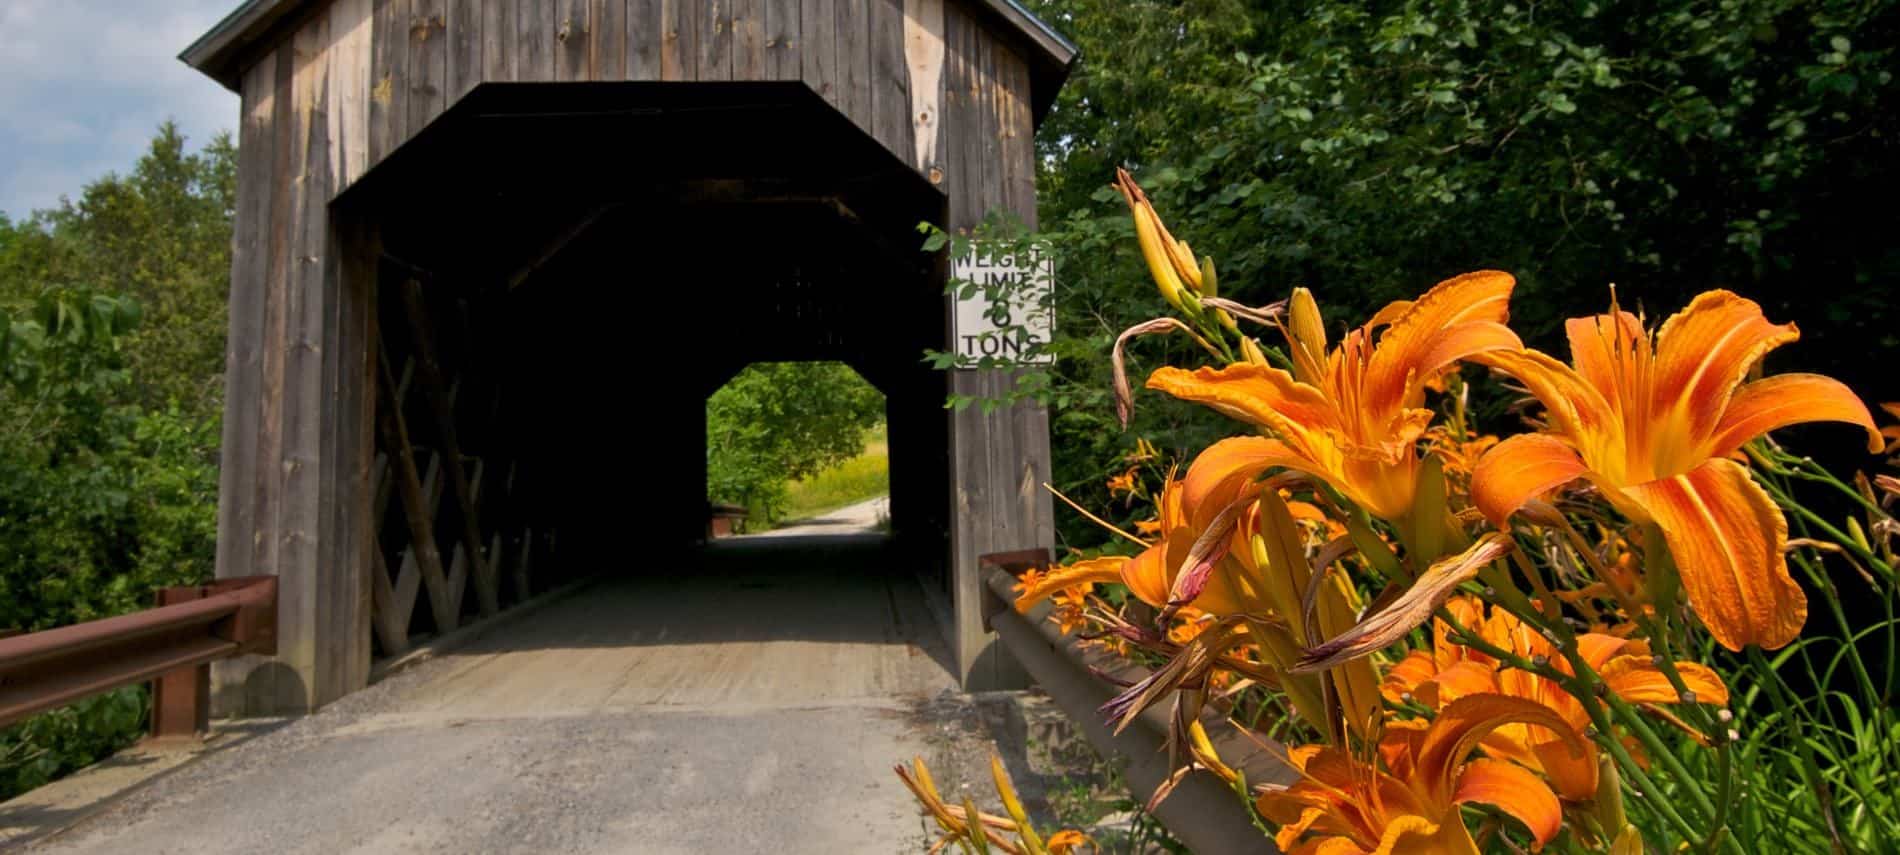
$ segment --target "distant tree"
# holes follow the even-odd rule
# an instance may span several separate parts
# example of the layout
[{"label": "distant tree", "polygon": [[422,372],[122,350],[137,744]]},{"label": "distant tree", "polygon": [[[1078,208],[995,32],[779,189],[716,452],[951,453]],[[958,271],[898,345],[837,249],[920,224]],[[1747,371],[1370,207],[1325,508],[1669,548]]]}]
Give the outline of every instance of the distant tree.
[{"label": "distant tree", "polygon": [[809,363],[762,363],[748,366],[707,400],[707,439],[708,497],[714,501],[744,505],[772,517],[782,512],[787,482],[810,476],[863,452],[867,432],[884,418],[884,396],[845,364]]},{"label": "distant tree", "polygon": [[146,152],[126,175],[110,174],[86,186],[77,198],[0,227],[0,303],[30,302],[50,289],[79,284],[134,298],[144,310],[147,321],[123,343],[141,401],[154,407],[177,403],[191,413],[210,416],[221,401],[235,180],[235,146],[225,133],[194,154],[174,123],[161,125]]}]

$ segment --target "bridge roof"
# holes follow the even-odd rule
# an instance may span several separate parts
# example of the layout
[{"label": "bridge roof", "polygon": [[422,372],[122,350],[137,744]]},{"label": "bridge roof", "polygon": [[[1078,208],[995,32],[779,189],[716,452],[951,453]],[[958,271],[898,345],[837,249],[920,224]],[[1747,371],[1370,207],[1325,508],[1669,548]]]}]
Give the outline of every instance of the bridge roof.
[{"label": "bridge roof", "polygon": [[[238,91],[247,56],[254,56],[257,44],[273,42],[282,35],[278,25],[307,9],[320,6],[328,0],[247,0],[183,51],[178,58],[234,91]],[[1022,6],[1018,0],[946,0],[963,3],[1022,43],[1033,74],[1035,117],[1039,123],[1065,79],[1079,49],[1055,29]]]}]

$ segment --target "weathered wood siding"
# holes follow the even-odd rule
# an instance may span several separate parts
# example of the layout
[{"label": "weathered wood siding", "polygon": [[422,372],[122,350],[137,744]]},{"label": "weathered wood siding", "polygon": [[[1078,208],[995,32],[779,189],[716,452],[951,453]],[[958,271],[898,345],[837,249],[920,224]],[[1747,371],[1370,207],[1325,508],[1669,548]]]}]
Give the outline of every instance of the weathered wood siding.
[{"label": "weathered wood siding", "polygon": [[[243,79],[245,109],[268,101],[284,82],[258,72],[294,56],[293,77],[310,86],[311,107],[326,116],[325,142],[336,183],[322,188],[333,198],[482,82],[594,82],[627,80],[744,81],[802,80],[895,155],[928,176],[942,147],[944,128],[935,110],[949,93],[948,68],[973,69],[966,85],[986,92],[993,124],[965,130],[987,136],[987,155],[1000,157],[1009,122],[1025,121],[1023,143],[1032,132],[1028,67],[1014,43],[994,35],[955,0],[333,0],[261,57]],[[944,175],[939,178],[973,188],[1002,177]],[[953,211],[978,203],[977,197],[951,194]],[[1026,154],[1019,172],[1032,177],[1033,164]]]},{"label": "weathered wood siding", "polygon": [[[224,577],[273,572],[281,577],[280,656],[268,666],[249,661],[219,666],[219,704],[231,711],[270,712],[314,708],[364,685],[370,659],[370,466],[374,452],[375,228],[331,207],[331,201],[483,82],[661,80],[803,81],[892,154],[945,192],[950,227],[970,227],[997,209],[1035,223],[1030,70],[1019,50],[956,0],[332,0],[260,50],[244,74],[217,574]],[[977,555],[1052,542],[1046,413],[1033,406],[987,414],[975,408],[951,417],[954,498],[950,593],[957,609],[954,645],[967,682],[981,687],[1014,680],[981,629]],[[1010,378],[991,372],[957,374],[951,387],[963,394],[999,393]]]}]

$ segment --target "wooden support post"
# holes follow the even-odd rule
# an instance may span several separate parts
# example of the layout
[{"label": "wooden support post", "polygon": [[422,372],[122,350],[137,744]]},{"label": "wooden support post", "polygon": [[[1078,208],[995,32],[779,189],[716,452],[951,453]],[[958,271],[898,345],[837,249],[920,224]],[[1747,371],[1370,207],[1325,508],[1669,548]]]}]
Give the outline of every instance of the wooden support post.
[{"label": "wooden support post", "polygon": [[[400,404],[392,394],[386,394],[382,421],[384,437],[395,464],[397,483],[410,529],[412,549],[420,568],[422,579],[429,589],[433,613],[440,631],[452,630],[459,620],[459,604],[447,601],[448,585],[434,537],[434,524],[423,482],[417,471],[405,421]],[[382,368],[386,389],[394,389],[394,375],[384,358]]]},{"label": "wooden support post", "polygon": [[487,567],[483,554],[478,511],[474,489],[463,466],[463,458],[457,436],[454,406],[443,378],[431,320],[428,314],[426,299],[419,281],[410,278],[403,287],[403,302],[415,346],[419,379],[434,414],[441,453],[446,456],[450,485],[460,513],[461,545],[472,568],[479,607],[483,616],[491,616],[499,610],[499,598],[494,576]]}]

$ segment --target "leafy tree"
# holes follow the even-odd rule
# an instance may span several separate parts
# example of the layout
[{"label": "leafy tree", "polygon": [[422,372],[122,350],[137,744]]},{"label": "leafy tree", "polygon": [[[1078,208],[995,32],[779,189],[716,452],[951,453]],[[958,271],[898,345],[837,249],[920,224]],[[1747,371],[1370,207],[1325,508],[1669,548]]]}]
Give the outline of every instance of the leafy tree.
[{"label": "leafy tree", "polygon": [[867,432],[884,418],[884,396],[849,367],[840,363],[761,363],[746,367],[707,400],[707,439],[708,497],[713,501],[743,505],[770,519],[783,511],[787,482],[805,478],[863,452]]},{"label": "leafy tree", "polygon": [[[1559,319],[1605,308],[1614,282],[1621,304],[1664,316],[1707,287],[1730,287],[1761,301],[1772,319],[1798,321],[1808,341],[1792,357],[1889,401],[1900,385],[1885,367],[1900,351],[1896,217],[1889,203],[1898,182],[1894,65],[1900,3],[1737,0],[1704,3],[1274,2],[1267,0],[1036,0],[1031,4],[1081,44],[1083,59],[1040,134],[1042,225],[1058,251],[1059,351],[1065,358],[1055,391],[1056,473],[1061,485],[1103,504],[1101,463],[1145,434],[1195,444],[1198,415],[1145,395],[1130,434],[1118,434],[1107,397],[1109,346],[1119,329],[1154,315],[1159,304],[1136,257],[1123,204],[1106,186],[1116,165],[1129,165],[1196,252],[1218,259],[1223,293],[1256,304],[1282,299],[1294,284],[1312,286],[1338,325],[1458,272],[1493,266],[1519,276],[1514,323],[1538,346],[1560,350]],[[1135,377],[1177,343],[1146,339],[1130,351]],[[1100,542],[1085,523],[1063,528],[1073,543]]]},{"label": "leafy tree", "polygon": [[[0,435],[0,629],[33,631],[148,608],[155,588],[200,582],[211,574],[216,535],[217,465],[234,163],[229,139],[221,138],[199,153],[186,153],[182,136],[166,124],[128,176],[107,176],[87,187],[78,201],[16,219],[0,214],[0,419],[7,427]],[[145,707],[144,691],[136,688],[100,696],[0,731],[0,799],[87,764],[138,738]]]},{"label": "leafy tree", "polygon": [[176,402],[194,416],[214,417],[221,402],[235,188],[236,148],[228,134],[220,134],[199,152],[189,152],[183,135],[169,121],[162,126],[128,175],[108,175],[88,185],[77,198],[17,222],[0,221],[0,302],[32,301],[46,288],[75,283],[135,298],[150,318],[122,343],[142,402],[160,408]]}]

